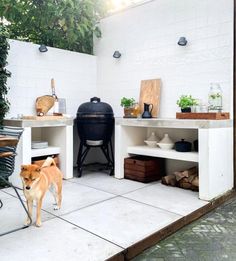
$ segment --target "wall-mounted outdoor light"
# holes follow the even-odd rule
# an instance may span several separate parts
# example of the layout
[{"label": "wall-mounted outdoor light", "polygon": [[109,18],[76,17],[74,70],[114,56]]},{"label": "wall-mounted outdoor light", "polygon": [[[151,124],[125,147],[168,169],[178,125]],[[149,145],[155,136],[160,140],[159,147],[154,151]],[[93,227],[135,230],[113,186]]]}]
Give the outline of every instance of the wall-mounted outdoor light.
[{"label": "wall-mounted outdoor light", "polygon": [[113,55],[113,57],[117,59],[121,57],[121,53],[119,51],[115,51]]},{"label": "wall-mounted outdoor light", "polygon": [[39,48],[39,51],[42,52],[47,52],[48,50],[46,46],[47,45],[41,44]]},{"label": "wall-mounted outdoor light", "polygon": [[180,37],[179,42],[178,40],[178,45],[182,46],[186,46],[187,45],[187,41],[185,37]]}]

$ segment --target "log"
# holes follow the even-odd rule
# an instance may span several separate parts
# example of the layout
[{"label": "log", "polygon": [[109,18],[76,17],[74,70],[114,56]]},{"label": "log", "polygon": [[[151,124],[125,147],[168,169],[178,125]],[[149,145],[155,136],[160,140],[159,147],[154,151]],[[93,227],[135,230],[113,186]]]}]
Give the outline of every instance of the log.
[{"label": "log", "polygon": [[176,180],[179,181],[183,178],[188,177],[185,172],[186,171],[176,171],[178,172],[174,172],[175,177],[176,175]]},{"label": "log", "polygon": [[176,177],[174,174],[170,174],[172,175],[169,175],[162,177],[162,184],[166,185],[175,186],[176,186],[177,182]]},{"label": "log", "polygon": [[192,185],[194,186],[199,187],[199,177],[197,176],[196,175],[192,181]]},{"label": "log", "polygon": [[179,187],[186,189],[191,189],[192,186],[191,183],[189,183],[187,178],[182,178],[178,183]]},{"label": "log", "polygon": [[196,175],[198,172],[197,167],[193,167],[187,170],[182,171],[178,171],[174,172],[174,174],[176,177],[177,181],[181,180],[182,178],[187,177],[194,175]]},{"label": "log", "polygon": [[162,184],[179,187],[185,189],[190,189],[194,191],[198,191],[199,187],[199,182],[198,171],[197,167],[193,167],[183,171],[178,171],[174,172],[174,174],[166,176],[162,178]]},{"label": "log", "polygon": [[198,170],[196,166],[191,168],[190,168],[187,170],[183,171],[183,172],[187,177],[194,174],[198,173]]}]

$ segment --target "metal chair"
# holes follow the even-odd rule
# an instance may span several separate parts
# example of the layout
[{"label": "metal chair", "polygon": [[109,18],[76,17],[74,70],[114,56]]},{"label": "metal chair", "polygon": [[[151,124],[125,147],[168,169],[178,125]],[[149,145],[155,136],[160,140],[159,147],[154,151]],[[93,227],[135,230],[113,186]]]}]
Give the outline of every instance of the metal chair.
[{"label": "metal chair", "polygon": [[[1,236],[23,229],[30,226],[32,222],[31,218],[17,190],[20,188],[15,187],[12,183],[8,181],[9,176],[11,176],[14,170],[15,164],[16,149],[20,138],[23,131],[23,128],[8,127],[2,127],[4,128],[0,128],[0,134],[3,141],[0,147],[0,180],[7,184],[9,186],[13,188],[25,211],[30,220],[30,224],[29,225],[25,225],[19,228],[16,228],[12,230],[5,232],[1,234],[0,235]],[[2,208],[3,204],[3,203],[0,199],[0,208]]]}]

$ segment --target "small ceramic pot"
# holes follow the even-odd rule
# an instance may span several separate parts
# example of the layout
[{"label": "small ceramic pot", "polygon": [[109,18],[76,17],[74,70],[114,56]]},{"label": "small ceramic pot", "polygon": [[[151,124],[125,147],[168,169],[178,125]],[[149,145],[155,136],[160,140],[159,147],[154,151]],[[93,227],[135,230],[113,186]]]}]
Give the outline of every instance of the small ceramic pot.
[{"label": "small ceramic pot", "polygon": [[174,147],[174,143],[171,139],[168,134],[164,134],[164,138],[158,143],[156,144],[162,149],[169,150],[173,148]]},{"label": "small ceramic pot", "polygon": [[186,112],[187,113],[191,112],[191,107],[187,107],[185,108],[181,108],[181,112]]},{"label": "small ceramic pot", "polygon": [[195,151],[198,152],[198,140],[194,140],[193,142],[194,148]]},{"label": "small ceramic pot", "polygon": [[190,142],[186,141],[183,140],[185,139],[181,139],[181,141],[177,141],[175,144],[175,150],[179,152],[190,152],[191,150],[192,144]]},{"label": "small ceramic pot", "polygon": [[157,145],[157,141],[158,143],[159,139],[156,135],[155,132],[150,133],[152,134],[147,138],[148,139],[143,141],[150,147],[156,147]]}]

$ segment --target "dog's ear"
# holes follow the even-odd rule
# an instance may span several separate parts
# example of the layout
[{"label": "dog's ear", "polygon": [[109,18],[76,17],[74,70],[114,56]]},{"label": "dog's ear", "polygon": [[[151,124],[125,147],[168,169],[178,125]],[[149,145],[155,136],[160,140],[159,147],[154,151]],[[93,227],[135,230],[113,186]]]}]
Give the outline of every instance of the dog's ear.
[{"label": "dog's ear", "polygon": [[27,165],[21,165],[21,171],[27,170]]}]

